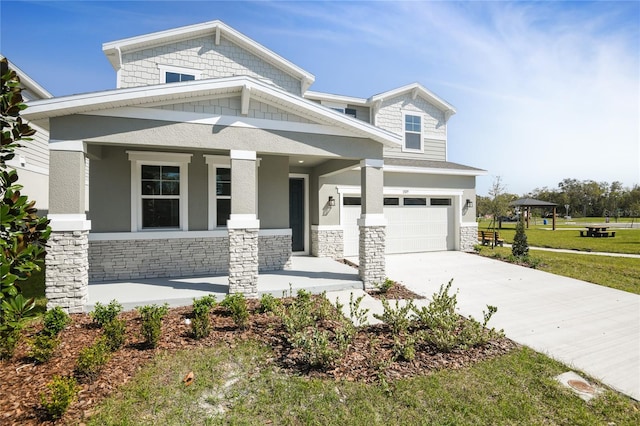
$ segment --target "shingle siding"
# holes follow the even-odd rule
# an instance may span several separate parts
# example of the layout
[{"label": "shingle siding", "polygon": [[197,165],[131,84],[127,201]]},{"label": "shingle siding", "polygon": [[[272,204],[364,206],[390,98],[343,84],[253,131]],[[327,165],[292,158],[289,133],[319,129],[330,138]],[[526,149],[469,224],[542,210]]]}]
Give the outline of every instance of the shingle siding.
[{"label": "shingle siding", "polygon": [[216,78],[246,75],[268,82],[296,95],[301,95],[301,85],[299,80],[225,39],[221,38],[219,45],[215,45],[213,37],[201,37],[123,54],[122,67],[120,71],[120,87],[133,87],[162,83],[159,65],[163,65],[197,70],[201,72],[200,79]]}]

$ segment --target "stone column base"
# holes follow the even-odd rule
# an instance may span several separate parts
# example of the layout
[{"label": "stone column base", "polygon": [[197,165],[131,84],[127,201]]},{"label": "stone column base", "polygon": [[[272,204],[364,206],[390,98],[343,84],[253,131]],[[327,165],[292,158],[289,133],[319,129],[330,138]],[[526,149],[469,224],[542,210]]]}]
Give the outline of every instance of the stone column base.
[{"label": "stone column base", "polygon": [[88,240],[89,230],[83,231],[74,231],[52,232],[47,245],[45,283],[45,295],[48,301],[47,308],[61,307],[69,313],[78,313],[83,312],[84,306],[88,301],[88,251],[89,245]]},{"label": "stone column base", "polygon": [[477,223],[473,224],[460,226],[460,251],[469,252],[474,252],[474,246],[478,244],[478,227]]},{"label": "stone column base", "polygon": [[385,246],[386,226],[366,226],[360,225],[359,244],[359,275],[364,284],[364,290],[375,289],[377,284],[382,284],[386,278],[385,265]]},{"label": "stone column base", "polygon": [[258,268],[259,264],[258,255],[258,228],[229,228],[229,293],[241,293],[250,298],[255,298],[258,294]]},{"label": "stone column base", "polygon": [[326,257],[334,259],[339,259],[343,258],[343,251],[344,247],[343,232],[342,228],[330,227],[313,226],[311,230],[311,255],[317,257]]}]

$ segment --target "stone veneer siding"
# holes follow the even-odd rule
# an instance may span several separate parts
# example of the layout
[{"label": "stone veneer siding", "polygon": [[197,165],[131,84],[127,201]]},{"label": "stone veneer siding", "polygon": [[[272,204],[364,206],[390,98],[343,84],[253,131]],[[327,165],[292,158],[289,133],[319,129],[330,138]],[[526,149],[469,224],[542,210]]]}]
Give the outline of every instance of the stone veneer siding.
[{"label": "stone veneer siding", "polygon": [[339,259],[343,257],[344,242],[342,230],[325,230],[311,229],[311,255],[317,257],[326,257],[334,259]]},{"label": "stone veneer siding", "polygon": [[272,235],[268,236],[258,236],[258,249],[259,271],[270,271],[287,269],[291,269],[292,242],[291,235]]},{"label": "stone veneer siding", "polygon": [[52,232],[47,245],[45,280],[46,284],[45,295],[48,301],[47,308],[60,307],[70,313],[78,313],[83,312],[83,307],[88,301],[88,250],[89,246],[88,239],[89,231],[68,231],[64,232]]},{"label": "stone veneer siding", "polygon": [[474,247],[478,242],[478,228],[477,224],[470,226],[460,226],[460,250],[466,252],[474,252]]},{"label": "stone veneer siding", "polygon": [[[227,274],[229,270],[229,237],[200,237],[198,238],[99,240],[90,241],[88,246],[89,278],[92,281],[119,280],[164,277],[193,276],[211,274]],[[291,235],[268,235],[259,237],[258,254],[260,271],[270,271],[290,268],[291,259]]]},{"label": "stone veneer siding", "polygon": [[258,228],[254,229],[229,229],[229,294],[241,293],[248,297],[257,297],[258,269]]},{"label": "stone veneer siding", "polygon": [[360,226],[359,243],[359,275],[364,284],[364,290],[374,289],[376,284],[380,284],[386,279],[385,264],[385,241],[386,231],[385,226]]}]

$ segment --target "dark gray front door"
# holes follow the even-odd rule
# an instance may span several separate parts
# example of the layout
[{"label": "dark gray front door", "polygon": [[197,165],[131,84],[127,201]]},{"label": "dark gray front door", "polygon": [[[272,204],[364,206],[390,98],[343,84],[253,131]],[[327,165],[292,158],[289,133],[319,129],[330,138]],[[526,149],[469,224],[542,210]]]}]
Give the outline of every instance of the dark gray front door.
[{"label": "dark gray front door", "polygon": [[300,178],[289,178],[289,209],[290,227],[292,230],[292,251],[304,251],[304,201],[305,197],[304,190],[304,179]]}]

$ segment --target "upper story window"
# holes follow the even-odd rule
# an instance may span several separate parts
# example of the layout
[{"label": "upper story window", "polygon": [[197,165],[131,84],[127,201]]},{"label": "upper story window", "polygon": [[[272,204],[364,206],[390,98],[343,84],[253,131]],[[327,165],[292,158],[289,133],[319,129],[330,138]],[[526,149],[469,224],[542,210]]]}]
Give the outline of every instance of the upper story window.
[{"label": "upper story window", "polygon": [[171,83],[197,80],[201,78],[201,71],[187,68],[158,64],[158,68],[160,72],[160,83]]},{"label": "upper story window", "polygon": [[421,116],[418,115],[404,114],[404,134],[405,132],[404,150],[409,151],[422,151],[422,121]]},{"label": "upper story window", "polygon": [[190,81],[195,80],[195,76],[194,75],[178,73],[170,72],[166,72],[165,77],[165,82],[168,83],[178,82],[185,81]]}]

